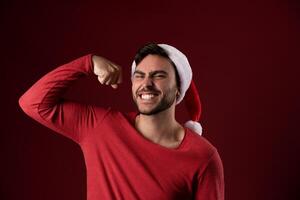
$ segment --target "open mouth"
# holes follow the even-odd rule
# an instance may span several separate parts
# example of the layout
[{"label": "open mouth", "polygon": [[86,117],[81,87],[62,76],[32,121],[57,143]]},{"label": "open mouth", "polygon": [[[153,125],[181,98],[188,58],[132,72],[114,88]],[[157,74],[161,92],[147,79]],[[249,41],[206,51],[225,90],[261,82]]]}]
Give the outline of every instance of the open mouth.
[{"label": "open mouth", "polygon": [[148,92],[142,92],[137,95],[141,98],[140,99],[148,101],[153,99],[158,96],[158,93]]},{"label": "open mouth", "polygon": [[150,100],[156,97],[158,95],[156,94],[140,94],[139,97],[144,100]]}]

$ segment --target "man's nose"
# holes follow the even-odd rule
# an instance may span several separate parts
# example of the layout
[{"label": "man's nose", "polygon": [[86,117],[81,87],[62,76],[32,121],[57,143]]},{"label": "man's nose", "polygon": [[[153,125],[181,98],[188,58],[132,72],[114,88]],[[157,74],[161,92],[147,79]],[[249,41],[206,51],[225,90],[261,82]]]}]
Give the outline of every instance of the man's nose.
[{"label": "man's nose", "polygon": [[143,81],[143,85],[146,86],[153,86],[153,82],[152,78],[148,77],[145,77]]}]

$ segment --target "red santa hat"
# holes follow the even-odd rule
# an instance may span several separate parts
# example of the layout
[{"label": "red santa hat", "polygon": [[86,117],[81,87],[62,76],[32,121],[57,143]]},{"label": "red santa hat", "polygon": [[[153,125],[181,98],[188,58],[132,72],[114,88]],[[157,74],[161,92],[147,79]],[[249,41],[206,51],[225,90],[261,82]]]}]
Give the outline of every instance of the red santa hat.
[{"label": "red santa hat", "polygon": [[[200,135],[202,134],[202,125],[198,122],[200,118],[201,114],[201,104],[197,89],[195,84],[192,80],[192,70],[188,61],[187,57],[180,51],[174,47],[166,44],[157,44],[167,52],[169,57],[175,65],[180,79],[180,95],[177,99],[176,105],[177,104],[184,100],[186,108],[188,112],[191,119],[185,123],[185,126],[191,129]],[[133,61],[132,68],[132,74],[134,73],[136,66],[135,60]]]}]

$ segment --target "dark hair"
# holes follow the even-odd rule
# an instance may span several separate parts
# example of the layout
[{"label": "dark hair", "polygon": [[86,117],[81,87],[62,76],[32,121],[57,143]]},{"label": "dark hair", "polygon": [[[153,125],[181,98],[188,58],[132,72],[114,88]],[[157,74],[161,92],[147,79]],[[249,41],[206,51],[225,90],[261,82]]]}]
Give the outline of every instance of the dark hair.
[{"label": "dark hair", "polygon": [[155,43],[151,42],[146,44],[138,50],[134,58],[136,65],[137,66],[146,56],[150,54],[153,55],[158,55],[168,59],[172,65],[175,71],[176,81],[177,87],[180,88],[180,80],[178,72],[176,66],[173,62],[169,57],[167,52],[161,47],[159,46]]}]

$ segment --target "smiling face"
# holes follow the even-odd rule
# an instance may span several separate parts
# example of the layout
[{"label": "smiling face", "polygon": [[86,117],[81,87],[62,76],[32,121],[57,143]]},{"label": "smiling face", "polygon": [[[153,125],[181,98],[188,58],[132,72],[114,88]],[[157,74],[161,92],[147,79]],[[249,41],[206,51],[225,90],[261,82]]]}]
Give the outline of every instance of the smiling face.
[{"label": "smiling face", "polygon": [[135,102],[140,113],[146,115],[151,115],[156,114],[169,108],[176,102],[176,97],[178,90],[176,83],[175,71],[174,68],[168,59],[158,55],[149,54],[138,64],[132,77],[132,93],[134,102]]}]

